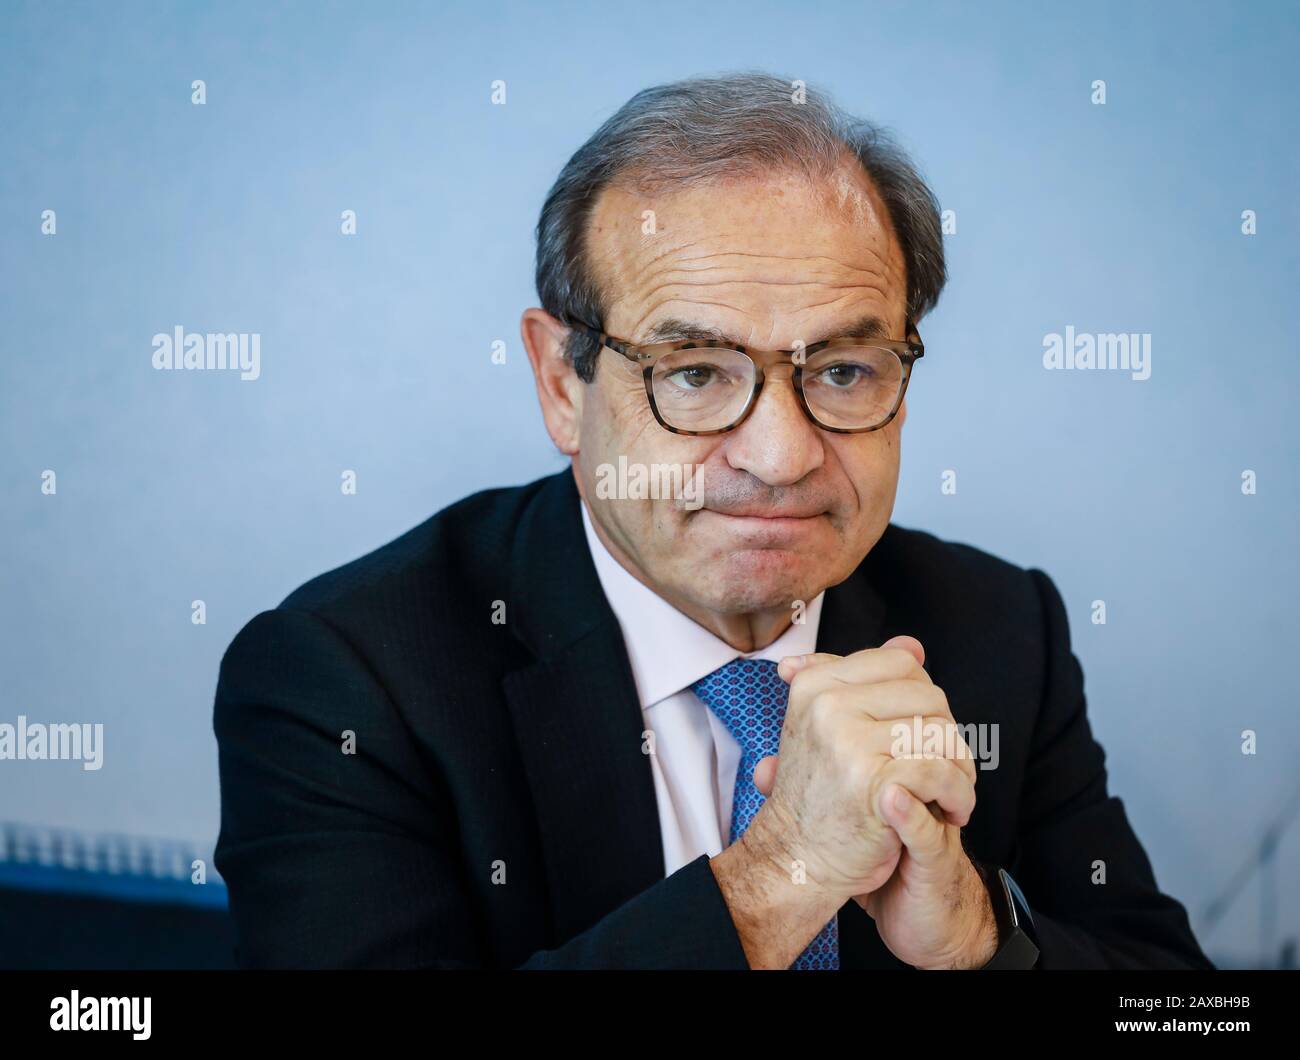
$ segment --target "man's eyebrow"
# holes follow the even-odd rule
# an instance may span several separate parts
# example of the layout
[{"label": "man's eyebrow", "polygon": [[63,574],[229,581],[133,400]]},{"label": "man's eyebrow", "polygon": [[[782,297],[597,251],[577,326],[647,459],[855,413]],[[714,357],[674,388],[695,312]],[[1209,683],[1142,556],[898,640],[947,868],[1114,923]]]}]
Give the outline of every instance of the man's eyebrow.
[{"label": "man's eyebrow", "polygon": [[740,344],[734,337],[725,335],[720,329],[674,317],[668,317],[655,324],[646,335],[641,344],[650,344],[660,342],[687,341],[726,341]]},{"label": "man's eyebrow", "polygon": [[880,317],[874,314],[867,314],[854,321],[844,328],[838,329],[832,333],[820,336],[808,343],[842,338],[855,337],[881,339],[890,338],[890,329],[887,323]]},{"label": "man's eyebrow", "polygon": [[[646,345],[661,342],[692,341],[715,341],[728,342],[739,346],[744,345],[733,335],[728,335],[715,326],[706,325],[676,317],[668,317],[652,326],[640,344]],[[888,325],[879,317],[873,314],[867,314],[827,334],[820,334],[805,341],[806,345],[845,337],[886,338],[890,335]]]}]

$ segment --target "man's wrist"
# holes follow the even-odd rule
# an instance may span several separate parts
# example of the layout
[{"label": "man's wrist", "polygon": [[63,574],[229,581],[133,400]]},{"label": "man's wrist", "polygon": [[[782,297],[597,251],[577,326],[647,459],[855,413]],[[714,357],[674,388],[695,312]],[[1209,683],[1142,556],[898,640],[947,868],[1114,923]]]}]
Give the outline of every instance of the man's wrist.
[{"label": "man's wrist", "polygon": [[1000,936],[987,882],[982,871],[972,860],[965,856],[965,875],[963,908],[969,909],[968,936],[953,967],[962,970],[982,969],[997,954],[1000,943]]},{"label": "man's wrist", "polygon": [[786,847],[770,834],[760,812],[740,839],[709,862],[727,905],[751,968],[787,969],[822,927],[836,915],[846,898],[828,890],[812,878],[796,877],[796,866]]}]

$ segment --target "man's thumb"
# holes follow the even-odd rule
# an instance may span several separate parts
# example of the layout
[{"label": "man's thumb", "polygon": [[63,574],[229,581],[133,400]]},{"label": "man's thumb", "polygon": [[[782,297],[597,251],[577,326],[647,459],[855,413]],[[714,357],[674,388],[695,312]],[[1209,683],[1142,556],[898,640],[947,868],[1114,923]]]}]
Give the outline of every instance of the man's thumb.
[{"label": "man's thumb", "polygon": [[925,651],[920,641],[913,637],[905,635],[901,635],[890,638],[880,648],[901,648],[910,652],[916,659],[919,665],[924,665],[925,657]]}]

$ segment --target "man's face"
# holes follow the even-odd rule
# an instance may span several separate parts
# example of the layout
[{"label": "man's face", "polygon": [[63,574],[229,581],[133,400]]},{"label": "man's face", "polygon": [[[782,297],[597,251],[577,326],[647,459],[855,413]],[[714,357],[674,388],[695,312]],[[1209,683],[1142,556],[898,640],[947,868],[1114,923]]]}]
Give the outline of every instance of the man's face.
[{"label": "man's face", "polygon": [[[837,434],[820,429],[803,415],[791,383],[791,363],[765,364],[766,382],[747,420],[727,434],[699,437],[672,434],[657,423],[647,400],[641,367],[606,349],[599,354],[595,379],[581,393],[575,473],[601,535],[645,583],[686,611],[728,615],[786,610],[847,577],[881,536],[889,520],[896,494],[903,409],[886,428],[859,434]],[[717,329],[720,336],[753,350],[788,349],[814,343],[871,314],[885,322],[890,338],[902,338],[905,325],[905,267],[885,208],[866,176],[847,165],[830,184],[812,185],[799,175],[779,175],[650,195],[631,189],[607,187],[593,211],[587,246],[594,268],[613,299],[602,322],[607,333],[642,344],[655,326],[670,317]],[[621,456],[631,465],[690,465],[702,467],[702,505],[696,509],[673,499],[603,498],[597,487],[602,465],[618,467]],[[654,211],[654,234],[642,233],[646,210]]]}]

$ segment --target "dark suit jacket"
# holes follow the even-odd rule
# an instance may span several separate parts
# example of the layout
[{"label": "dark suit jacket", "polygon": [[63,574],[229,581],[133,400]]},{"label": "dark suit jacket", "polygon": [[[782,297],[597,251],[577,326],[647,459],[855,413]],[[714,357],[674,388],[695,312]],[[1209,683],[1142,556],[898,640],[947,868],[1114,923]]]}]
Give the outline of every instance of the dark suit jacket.
[{"label": "dark suit jacket", "polygon": [[[705,855],[666,877],[651,770],[642,748],[643,720],[619,626],[602,592],[584,537],[576,489],[568,471],[523,487],[488,491],[463,499],[381,549],[310,582],[244,627],[223,658],[215,707],[223,821],[214,862],[228,884],[241,965],[322,967],[746,968],[741,943]],[[1008,868],[1033,907],[1044,967],[1208,966],[1179,903],[1161,893],[1120,801],[1107,793],[1103,756],[1086,719],[1081,669],[1071,652],[1062,601],[1045,573],[1018,568],[971,548],[891,525],[856,573],[825,594],[818,650],[844,655],[906,632],[925,643],[928,672],[947,695],[956,720],[1000,725],[1000,765],[977,776],[977,807],[963,835],[972,857]],[[851,901],[839,911],[843,968],[904,968],[883,945],[870,918]],[[1106,864],[1105,885],[1090,882],[1098,859]],[[505,623],[491,621],[497,600],[505,604]],[[342,753],[347,732],[355,734],[355,754]]]}]

